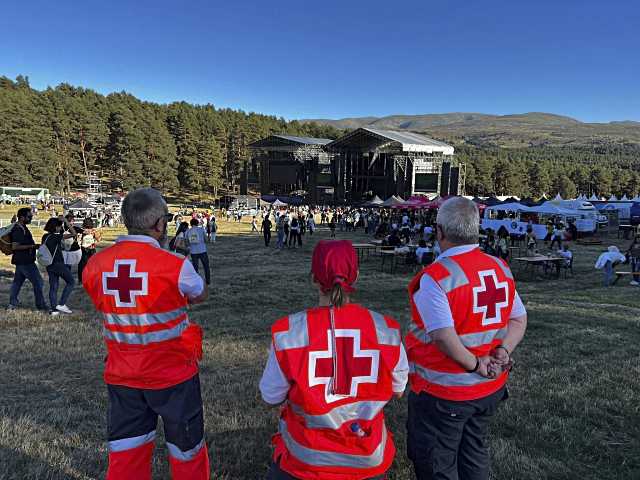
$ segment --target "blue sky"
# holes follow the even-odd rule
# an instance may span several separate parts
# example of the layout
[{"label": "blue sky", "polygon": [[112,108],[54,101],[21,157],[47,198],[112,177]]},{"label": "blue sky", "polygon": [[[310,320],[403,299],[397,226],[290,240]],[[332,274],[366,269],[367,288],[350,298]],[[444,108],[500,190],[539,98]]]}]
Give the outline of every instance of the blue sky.
[{"label": "blue sky", "polygon": [[569,115],[584,121],[640,120],[640,2],[633,0],[522,0],[322,1],[288,1],[142,0],[78,1],[25,0],[5,3],[0,7],[0,74],[13,78],[19,74],[29,75],[32,86],[40,89],[63,82],[94,89],[102,93],[125,90],[142,99],[164,103],[179,100],[235,108],[293,118],[332,118],[454,112],[474,112],[503,114],[541,111]]}]

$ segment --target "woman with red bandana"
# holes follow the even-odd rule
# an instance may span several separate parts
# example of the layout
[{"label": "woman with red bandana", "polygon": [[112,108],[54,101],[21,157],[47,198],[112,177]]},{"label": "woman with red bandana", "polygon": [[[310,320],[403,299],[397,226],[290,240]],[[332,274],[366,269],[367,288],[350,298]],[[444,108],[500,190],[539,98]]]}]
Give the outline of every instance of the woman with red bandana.
[{"label": "woman with red bandana", "polygon": [[260,386],[262,397],[269,405],[282,405],[278,432],[273,438],[274,451],[273,462],[267,477],[268,480],[295,479],[349,480],[383,479],[395,456],[395,449],[391,434],[385,426],[383,408],[393,396],[401,397],[407,382],[408,365],[397,321],[350,301],[358,274],[357,254],[349,241],[319,241],[313,253],[311,279],[319,294],[319,306],[281,318],[272,327],[272,345]]}]

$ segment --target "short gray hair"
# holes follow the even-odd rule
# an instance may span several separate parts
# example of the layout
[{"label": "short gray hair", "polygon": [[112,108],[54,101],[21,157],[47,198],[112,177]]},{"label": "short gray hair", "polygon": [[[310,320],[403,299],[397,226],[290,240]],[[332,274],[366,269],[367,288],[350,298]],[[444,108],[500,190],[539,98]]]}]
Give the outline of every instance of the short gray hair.
[{"label": "short gray hair", "polygon": [[152,188],[140,188],[128,193],[123,202],[121,212],[123,219],[125,225],[130,234],[141,234],[150,231],[160,218],[167,214],[168,210],[167,205],[160,192]]},{"label": "short gray hair", "polygon": [[455,197],[445,201],[440,207],[437,215],[436,222],[440,227],[446,239],[450,242],[456,244],[474,244],[478,242],[479,234],[479,211],[477,206],[474,202],[463,197]]}]

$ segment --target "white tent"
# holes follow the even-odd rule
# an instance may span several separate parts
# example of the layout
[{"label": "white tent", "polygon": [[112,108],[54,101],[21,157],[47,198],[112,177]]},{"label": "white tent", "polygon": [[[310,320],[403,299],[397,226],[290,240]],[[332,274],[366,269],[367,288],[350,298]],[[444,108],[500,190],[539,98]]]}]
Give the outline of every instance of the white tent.
[{"label": "white tent", "polygon": [[272,204],[272,206],[276,207],[280,207],[287,206],[287,204],[278,199],[276,199]]},{"label": "white tent", "polygon": [[504,211],[515,212],[520,211],[525,212],[529,212],[533,211],[531,207],[514,202],[510,202],[512,203],[507,203],[495,205],[486,208],[486,210]]},{"label": "white tent", "polygon": [[555,201],[562,201],[563,199],[560,194],[561,193],[557,193],[556,197],[552,200]]},{"label": "white tent", "polygon": [[374,205],[379,205],[383,203],[383,201],[380,197],[376,195],[371,201],[367,202],[368,203]]},{"label": "white tent", "polygon": [[405,201],[395,196],[391,196],[385,201],[381,204],[381,206],[386,207],[390,207],[403,204],[404,202]]},{"label": "white tent", "polygon": [[629,201],[628,196],[627,198],[626,194],[623,194],[623,197],[619,200],[622,201]]},{"label": "white tent", "polygon": [[611,197],[607,200],[610,202],[614,201],[618,201],[618,199],[615,195],[611,195]]},{"label": "white tent", "polygon": [[600,201],[600,200],[595,194],[595,192],[589,199],[589,201]]},{"label": "white tent", "polygon": [[632,201],[635,202],[640,202],[640,195],[639,195],[635,197]]}]

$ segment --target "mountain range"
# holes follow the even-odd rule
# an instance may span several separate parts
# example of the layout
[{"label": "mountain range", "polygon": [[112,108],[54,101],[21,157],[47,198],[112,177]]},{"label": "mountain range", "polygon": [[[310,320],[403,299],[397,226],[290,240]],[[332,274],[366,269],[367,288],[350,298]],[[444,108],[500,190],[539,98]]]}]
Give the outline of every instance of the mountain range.
[{"label": "mountain range", "polygon": [[479,145],[511,147],[571,145],[612,144],[640,144],[640,122],[632,121],[617,121],[606,123],[586,123],[570,117],[548,113],[532,112],[522,114],[498,115],[475,113],[455,113],[412,115],[394,115],[382,117],[363,117],[334,120],[328,119],[306,119],[301,121],[329,125],[339,129],[353,129],[363,127],[410,131],[456,143],[461,142]]}]

